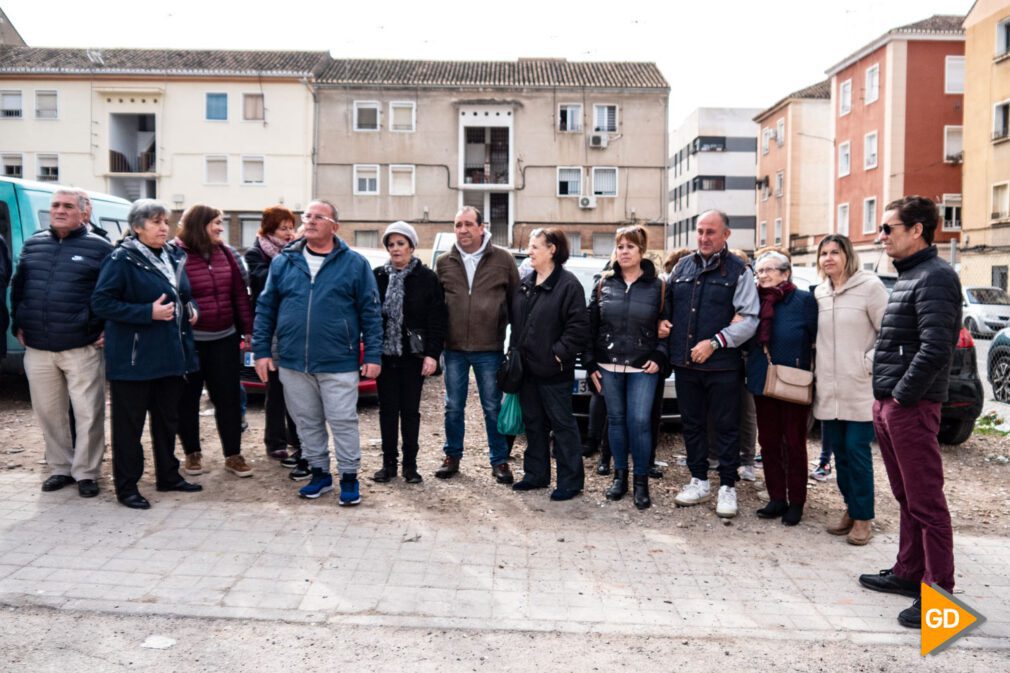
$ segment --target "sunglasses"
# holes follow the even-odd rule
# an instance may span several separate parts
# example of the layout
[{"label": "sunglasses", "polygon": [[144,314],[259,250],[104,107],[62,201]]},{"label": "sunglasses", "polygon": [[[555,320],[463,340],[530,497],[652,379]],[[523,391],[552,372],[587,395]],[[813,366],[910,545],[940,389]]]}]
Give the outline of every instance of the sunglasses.
[{"label": "sunglasses", "polygon": [[909,225],[902,223],[888,224],[890,223],[882,223],[878,228],[878,232],[887,235],[891,235],[894,227],[899,226],[903,226],[908,227]]}]

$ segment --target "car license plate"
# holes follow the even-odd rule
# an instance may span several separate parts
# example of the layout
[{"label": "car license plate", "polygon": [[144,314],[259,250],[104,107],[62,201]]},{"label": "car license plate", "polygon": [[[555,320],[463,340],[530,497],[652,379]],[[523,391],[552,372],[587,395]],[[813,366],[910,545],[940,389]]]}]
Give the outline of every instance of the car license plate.
[{"label": "car license plate", "polygon": [[249,367],[254,367],[254,353],[251,351],[247,351],[243,354],[244,356],[244,366]]},{"label": "car license plate", "polygon": [[588,394],[587,379],[578,379],[573,382],[573,390],[572,394],[577,395],[583,395]]}]

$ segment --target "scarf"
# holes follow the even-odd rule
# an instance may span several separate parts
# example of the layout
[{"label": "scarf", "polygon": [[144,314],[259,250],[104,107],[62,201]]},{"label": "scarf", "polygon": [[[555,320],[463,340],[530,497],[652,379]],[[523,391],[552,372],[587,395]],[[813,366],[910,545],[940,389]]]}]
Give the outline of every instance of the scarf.
[{"label": "scarf", "polygon": [[758,287],[760,302],[759,325],[757,332],[758,342],[762,345],[769,345],[771,337],[773,320],[776,304],[783,300],[787,295],[797,288],[791,281],[787,280],[774,287]]},{"label": "scarf", "polygon": [[257,235],[257,239],[264,254],[268,259],[272,259],[288,244],[270,235],[265,236]]},{"label": "scarf", "polygon": [[398,269],[388,262],[383,268],[389,277],[389,282],[382,308],[382,313],[384,320],[383,355],[398,356],[402,355],[403,337],[404,280],[420,263],[419,258],[413,257],[403,269]]},{"label": "scarf", "polygon": [[166,252],[163,246],[156,255],[147,245],[142,243],[137,239],[130,239],[133,244],[128,246],[137,251],[144,256],[147,261],[166,278],[172,287],[176,289],[176,279],[175,270],[172,265]]}]

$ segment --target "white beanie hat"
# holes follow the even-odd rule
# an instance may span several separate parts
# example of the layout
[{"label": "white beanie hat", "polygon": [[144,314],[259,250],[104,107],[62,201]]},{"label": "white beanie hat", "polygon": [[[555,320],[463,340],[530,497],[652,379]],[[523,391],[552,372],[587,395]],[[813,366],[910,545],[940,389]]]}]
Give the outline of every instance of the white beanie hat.
[{"label": "white beanie hat", "polygon": [[389,236],[393,234],[398,234],[403,236],[409,240],[412,247],[416,249],[418,245],[418,237],[414,228],[409,224],[403,221],[396,221],[388,226],[383,234],[382,239],[383,246],[385,247]]}]

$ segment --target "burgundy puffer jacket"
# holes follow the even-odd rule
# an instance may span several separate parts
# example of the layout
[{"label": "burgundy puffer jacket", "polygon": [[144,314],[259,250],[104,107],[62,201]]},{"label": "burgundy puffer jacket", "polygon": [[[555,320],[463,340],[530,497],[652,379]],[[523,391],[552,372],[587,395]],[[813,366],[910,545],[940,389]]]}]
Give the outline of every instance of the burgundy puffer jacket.
[{"label": "burgundy puffer jacket", "polygon": [[175,243],[187,253],[185,269],[192,288],[192,296],[198,307],[198,320],[194,327],[195,331],[218,332],[234,326],[240,335],[250,334],[252,330],[252,316],[248,292],[236,260],[221,244],[214,247],[209,261],[188,248],[177,238]]}]

